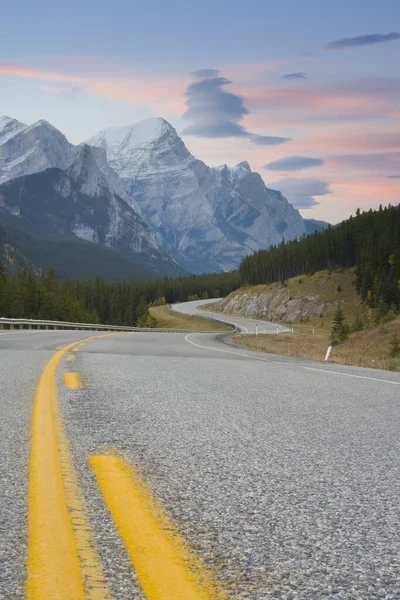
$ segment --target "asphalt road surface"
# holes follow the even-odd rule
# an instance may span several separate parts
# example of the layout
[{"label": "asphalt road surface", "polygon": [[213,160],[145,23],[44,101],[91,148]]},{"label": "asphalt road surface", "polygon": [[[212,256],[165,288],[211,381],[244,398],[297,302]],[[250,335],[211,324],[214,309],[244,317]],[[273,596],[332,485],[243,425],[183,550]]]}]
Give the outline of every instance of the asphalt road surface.
[{"label": "asphalt road surface", "polygon": [[[32,418],[35,391],[41,372],[62,346],[88,337],[88,332],[33,332],[0,333],[0,598],[60,598],[169,599],[214,598],[347,599],[400,599],[399,468],[400,374],[260,354],[226,346],[212,334],[135,333],[93,337],[87,344],[76,345],[58,359],[56,379],[61,418],[51,412],[43,424],[41,412]],[[188,550],[214,582],[214,592],[202,595],[181,592],[180,583],[170,582],[170,593],[142,590],[143,557],[146,540],[129,545],[128,535],[145,535],[130,531],[123,519],[145,522],[147,517],[133,518],[139,508],[132,503],[133,484],[115,462],[115,455],[131,466]],[[46,596],[35,591],[35,569],[42,569],[51,580],[64,525],[70,517],[85,583],[84,594],[61,595],[68,584],[68,576]],[[68,511],[57,524],[52,504],[57,502],[57,478],[46,479],[52,469],[52,419],[54,424]],[[130,560],[139,546],[138,569],[134,569]],[[40,393],[46,396],[55,390],[43,383]],[[65,372],[77,374],[66,388]],[[65,551],[60,569],[69,565],[69,556]],[[46,485],[55,486],[43,498],[41,494]],[[33,535],[35,523],[43,527]],[[158,571],[157,561],[148,568]],[[29,463],[30,451],[37,458]],[[43,440],[37,433],[42,426]]]},{"label": "asphalt road surface", "polygon": [[174,311],[189,315],[212,319],[216,319],[223,322],[234,325],[240,333],[249,334],[253,334],[257,333],[264,334],[289,333],[290,329],[280,324],[268,322],[260,319],[259,320],[242,317],[227,315],[216,312],[202,310],[202,306],[216,303],[221,298],[217,299],[204,300],[187,302],[179,304],[175,304],[171,306]]}]

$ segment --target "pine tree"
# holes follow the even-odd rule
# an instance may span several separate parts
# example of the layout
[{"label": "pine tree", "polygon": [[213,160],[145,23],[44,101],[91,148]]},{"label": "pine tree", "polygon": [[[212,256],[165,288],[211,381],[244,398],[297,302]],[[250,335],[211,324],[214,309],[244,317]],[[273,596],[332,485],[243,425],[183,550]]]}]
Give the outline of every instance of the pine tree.
[{"label": "pine tree", "polygon": [[348,328],[345,321],[345,316],[341,305],[339,304],[334,314],[333,319],[333,323],[331,331],[331,340],[334,344],[345,340],[348,334]]},{"label": "pine tree", "polygon": [[389,347],[389,351],[390,357],[395,358],[399,356],[400,356],[400,340],[397,334],[398,333],[394,333],[391,338],[390,340]]},{"label": "pine tree", "polygon": [[8,300],[8,294],[7,277],[3,263],[0,260],[0,317],[4,317],[7,316]]}]

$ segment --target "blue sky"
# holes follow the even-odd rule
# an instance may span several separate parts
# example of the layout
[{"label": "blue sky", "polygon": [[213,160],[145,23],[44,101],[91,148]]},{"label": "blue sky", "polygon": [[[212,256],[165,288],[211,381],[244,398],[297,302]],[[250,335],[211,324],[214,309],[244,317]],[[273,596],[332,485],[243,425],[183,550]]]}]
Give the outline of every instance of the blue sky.
[{"label": "blue sky", "polygon": [[[248,160],[269,185],[281,189],[306,216],[337,221],[355,212],[357,205],[366,208],[397,201],[400,169],[400,2],[396,0],[283,0],[279,3],[266,0],[185,2],[181,0],[159,1],[70,2],[66,3],[16,1],[3,10],[0,44],[0,112],[29,123],[43,117],[62,130],[72,142],[80,142],[104,127],[134,122],[150,116],[163,116],[177,128],[191,152],[211,165]],[[189,73],[207,69],[202,78]]]}]

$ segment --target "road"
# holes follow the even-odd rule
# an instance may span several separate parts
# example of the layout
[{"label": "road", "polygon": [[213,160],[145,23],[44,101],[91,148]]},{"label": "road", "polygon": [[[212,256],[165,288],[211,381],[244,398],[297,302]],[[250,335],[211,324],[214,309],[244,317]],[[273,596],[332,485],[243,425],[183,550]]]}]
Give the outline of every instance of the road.
[{"label": "road", "polygon": [[240,333],[249,334],[254,334],[258,332],[264,334],[289,333],[290,329],[280,324],[268,322],[261,319],[257,320],[248,318],[228,315],[216,312],[202,310],[202,306],[218,302],[221,298],[187,302],[179,304],[175,304],[171,306],[174,311],[189,315],[212,319],[216,319],[223,322],[234,325]]},{"label": "road", "polygon": [[[237,350],[220,342],[214,334],[145,333],[102,335],[73,346],[61,356],[57,349],[88,337],[88,332],[34,331],[0,334],[1,399],[0,404],[0,599],[23,599],[28,578],[28,598],[188,600],[202,598],[267,599],[396,599],[400,597],[399,474],[400,374],[339,366]],[[194,573],[204,581],[213,580],[213,591],[186,591],[185,552],[190,552]],[[83,593],[67,591],[76,573],[75,563],[84,575]],[[160,537],[172,529],[178,539],[177,558]],[[36,591],[46,577],[54,592],[45,594]],[[59,400],[52,398],[51,372],[55,372]],[[60,547],[70,535],[73,544],[60,554]],[[163,525],[159,531],[151,518],[157,513]],[[146,543],[156,542],[146,563]],[[69,512],[57,513],[59,503],[65,502]],[[63,574],[61,582],[54,579],[58,568]],[[76,378],[64,379],[65,372],[78,374]],[[60,479],[52,475],[60,462]],[[42,370],[41,388],[35,392]]]}]

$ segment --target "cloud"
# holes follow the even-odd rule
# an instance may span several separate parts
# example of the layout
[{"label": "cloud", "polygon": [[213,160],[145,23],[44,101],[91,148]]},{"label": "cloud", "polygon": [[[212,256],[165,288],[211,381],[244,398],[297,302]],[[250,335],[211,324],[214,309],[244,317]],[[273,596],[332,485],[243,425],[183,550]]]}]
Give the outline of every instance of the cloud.
[{"label": "cloud", "polygon": [[190,73],[194,78],[198,80],[214,78],[219,76],[220,75],[220,71],[216,69],[199,69],[201,70],[197,70]]},{"label": "cloud", "polygon": [[315,84],[299,85],[295,82],[272,86],[254,86],[241,88],[241,93],[251,114],[268,112],[270,119],[272,111],[282,113],[287,112],[289,120],[298,120],[300,114],[306,113],[313,121],[333,117],[337,119],[344,115],[348,121],[353,117],[366,116],[370,118],[380,116],[392,118],[393,115],[398,115],[398,100],[400,92],[400,77],[365,77],[321,84]]},{"label": "cloud", "polygon": [[[73,88],[80,87],[82,92],[97,95],[118,102],[141,104],[152,107],[156,113],[160,114],[160,104],[167,114],[181,115],[184,109],[183,94],[188,82],[178,77],[171,77],[170,73],[163,77],[156,75],[139,76],[138,74],[131,74],[118,65],[106,66],[100,76],[94,73],[90,65],[86,67],[87,74],[79,76],[57,71],[51,71],[19,64],[0,62],[0,75],[42,82],[49,82],[53,84],[69,84]],[[56,89],[40,87],[43,91],[57,93],[61,88]]]},{"label": "cloud", "polygon": [[186,101],[187,111],[183,114],[183,119],[193,122],[182,133],[188,135],[211,138],[239,137],[247,138],[256,145],[277,145],[287,142],[291,138],[259,135],[248,131],[240,122],[250,111],[244,106],[243,97],[224,90],[225,87],[233,82],[222,76],[221,72],[215,69],[200,69],[191,74],[196,81],[189,85],[186,92]]},{"label": "cloud", "polygon": [[276,182],[268,183],[268,187],[279,190],[297,209],[308,209],[320,204],[313,196],[323,196],[331,193],[329,186],[329,182],[323,180],[311,178],[306,179],[298,178],[284,178]]},{"label": "cloud", "polygon": [[77,85],[68,88],[62,89],[57,92],[59,96],[69,98],[73,98],[77,96],[81,91],[82,93],[82,87]]},{"label": "cloud", "polygon": [[308,79],[308,78],[304,72],[296,72],[287,74],[281,76],[281,78],[290,80],[299,79]]},{"label": "cloud", "polygon": [[392,32],[387,34],[368,34],[347,38],[345,38],[328,43],[325,47],[327,49],[343,49],[381,43],[388,42],[400,39],[400,32]]},{"label": "cloud", "polygon": [[387,177],[390,179],[400,179],[400,175],[392,175]]},{"label": "cloud", "polygon": [[292,141],[292,138],[281,137],[273,136],[267,136],[254,134],[250,134],[250,138],[253,143],[259,145],[279,145],[289,141]]},{"label": "cloud", "polygon": [[309,168],[322,165],[324,164],[324,160],[315,158],[304,157],[300,156],[292,156],[273,161],[269,163],[264,166],[264,169],[274,171],[295,171]]},{"label": "cloud", "polygon": [[192,125],[188,126],[183,133],[190,135],[195,135],[203,137],[248,137],[248,131],[239,123],[248,112],[244,105],[241,97],[226,91],[224,87],[232,82],[228,79],[220,75],[219,71],[211,69],[204,69],[194,73],[196,81],[189,85],[186,94],[187,111],[182,115],[185,120],[192,121]]},{"label": "cloud", "polygon": [[329,167],[333,166],[342,169],[342,168],[351,169],[355,171],[379,172],[384,173],[385,171],[390,173],[398,169],[400,165],[400,152],[385,152],[381,153],[359,153],[335,155],[326,158],[326,163]]},{"label": "cloud", "polygon": [[82,87],[77,85],[67,86],[61,85],[57,85],[51,84],[53,85],[43,85],[39,87],[42,91],[51,93],[61,97],[68,98],[74,98],[78,96],[78,94],[82,92]]}]

